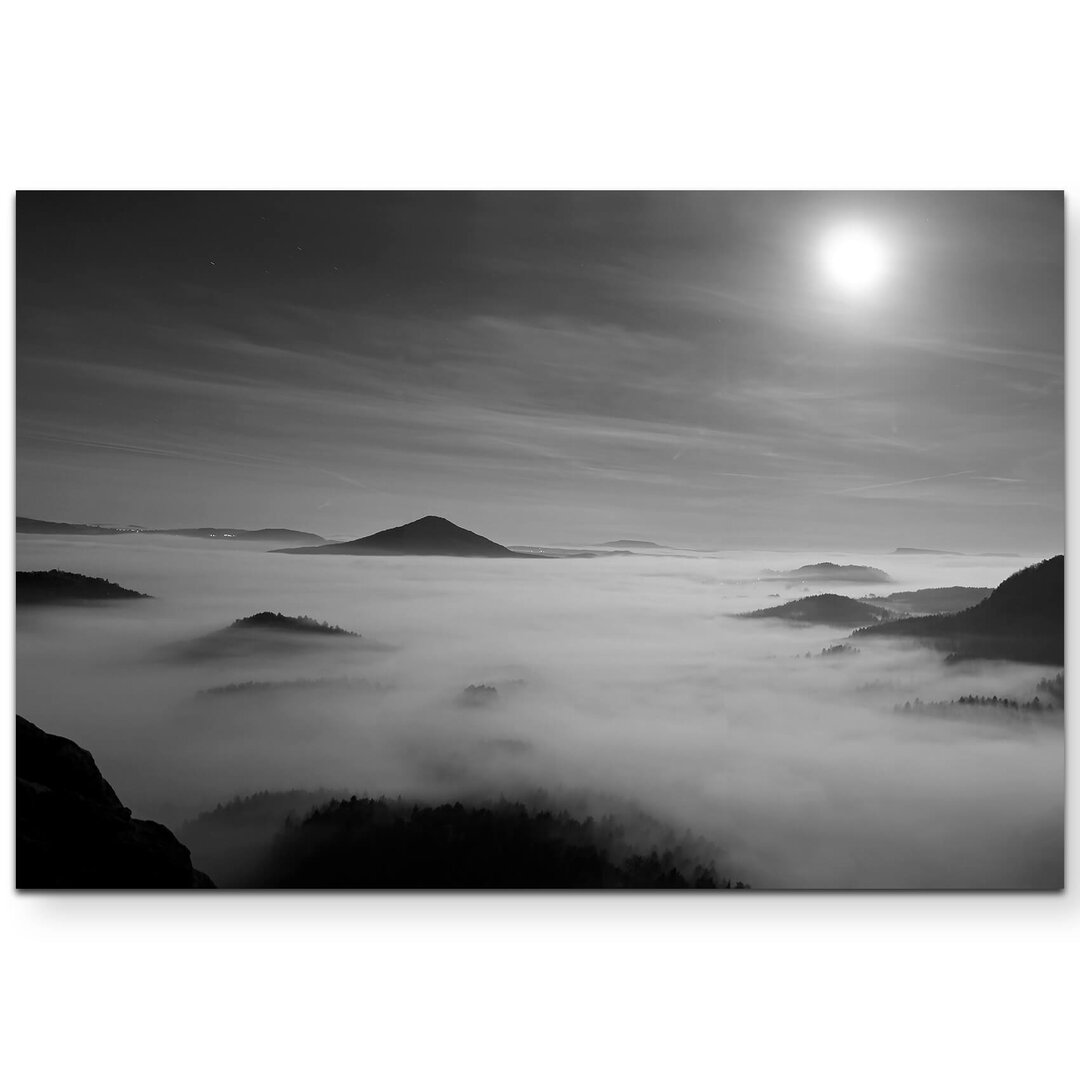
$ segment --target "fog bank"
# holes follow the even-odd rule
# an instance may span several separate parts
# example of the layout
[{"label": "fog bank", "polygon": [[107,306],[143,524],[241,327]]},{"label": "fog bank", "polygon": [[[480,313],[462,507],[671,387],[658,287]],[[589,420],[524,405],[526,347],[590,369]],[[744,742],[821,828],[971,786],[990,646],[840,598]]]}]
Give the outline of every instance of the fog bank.
[{"label": "fog bank", "polygon": [[[994,586],[1033,558],[868,555],[839,552],[732,552],[552,560],[289,557],[200,540],[132,535],[109,537],[17,537],[18,570],[63,569],[107,578],[156,598],[99,607],[21,610],[17,617],[17,707],[28,720],[87,746],[123,800],[138,814],[174,823],[233,795],[269,788],[344,788],[364,793],[432,797],[508,793],[535,788],[631,800],[664,822],[698,831],[724,850],[733,873],[757,887],[869,888],[1050,887],[1063,875],[1064,742],[1061,721],[1008,724],[977,712],[962,720],[896,714],[893,707],[915,697],[941,701],[976,692],[1028,699],[1051,669],[1011,664],[946,667],[935,652],[892,641],[859,642],[859,654],[831,660],[817,655],[847,632],[729,617],[817,591],[853,596],[946,585]],[[292,656],[185,659],[177,647],[263,609],[315,617],[363,635]],[[823,561],[876,565],[895,579],[888,586],[801,584],[758,578],[761,572]],[[493,700],[471,704],[458,698],[473,683],[495,686]],[[284,691],[253,688],[206,694],[223,684],[294,682]]]}]

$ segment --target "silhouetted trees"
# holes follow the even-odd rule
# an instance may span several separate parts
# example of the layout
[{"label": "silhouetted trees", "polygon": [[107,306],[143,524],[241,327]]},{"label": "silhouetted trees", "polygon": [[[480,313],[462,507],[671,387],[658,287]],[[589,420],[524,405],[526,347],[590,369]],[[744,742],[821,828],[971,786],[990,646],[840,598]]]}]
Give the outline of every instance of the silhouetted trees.
[{"label": "silhouetted trees", "polygon": [[999,659],[1058,665],[1064,663],[1064,556],[1059,555],[1024,569],[1008,578],[983,601],[959,613],[903,619],[856,630],[852,636],[880,635],[916,638],[947,653],[946,663],[955,663],[975,659]]},{"label": "silhouetted trees", "polygon": [[493,704],[498,700],[498,692],[496,687],[486,684],[471,684],[460,693],[457,700],[459,704],[474,707],[480,707]]},{"label": "silhouetted trees", "polygon": [[147,595],[121,586],[109,580],[56,569],[45,571],[16,572],[16,603],[21,605],[38,604],[75,604],[99,601],[149,599]]},{"label": "silhouetted trees", "polygon": [[309,632],[357,637],[361,635],[340,627],[306,616],[287,616],[279,612],[264,611],[244,618],[238,619],[232,623],[230,629],[252,629]]},{"label": "silhouetted trees", "polygon": [[300,678],[285,680],[250,680],[212,686],[197,692],[202,696],[216,696],[245,693],[262,694],[338,689],[347,689],[363,692],[379,693],[387,691],[386,685],[368,679],[349,676],[331,676],[319,678]]},{"label": "silhouetted trees", "polygon": [[1037,690],[1060,704],[1064,704],[1064,697],[1065,693],[1064,684],[1064,672],[1061,672],[1053,677],[1041,679],[1036,685]]},{"label": "silhouetted trees", "polygon": [[1006,711],[1018,714],[1037,714],[1055,712],[1055,706],[1051,703],[1044,702],[1037,696],[1027,702],[996,695],[980,695],[970,694],[952,700],[924,702],[919,698],[894,707],[894,712],[921,715],[946,716],[973,709]]},{"label": "silhouetted trees", "polygon": [[892,613],[872,604],[837,594],[825,593],[801,598],[776,606],[739,614],[738,618],[776,618],[791,622],[817,624],[848,628],[859,627],[875,624],[893,617]]},{"label": "silhouetted trees", "polygon": [[695,860],[690,852],[677,845],[667,849],[634,850],[624,827],[611,817],[577,819],[565,811],[532,808],[506,800],[468,807],[459,802],[427,806],[401,799],[354,798],[335,800],[310,812],[301,822],[288,822],[278,835],[258,876],[261,885],[284,888],[637,888],[745,888],[719,877],[713,867]]}]

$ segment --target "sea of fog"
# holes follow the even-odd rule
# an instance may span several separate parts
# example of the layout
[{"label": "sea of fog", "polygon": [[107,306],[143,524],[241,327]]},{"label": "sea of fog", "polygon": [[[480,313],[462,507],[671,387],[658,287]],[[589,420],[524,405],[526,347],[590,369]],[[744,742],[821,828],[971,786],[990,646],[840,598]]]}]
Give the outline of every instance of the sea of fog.
[{"label": "sea of fog", "polygon": [[[439,798],[545,790],[604,801],[625,800],[678,829],[687,828],[720,846],[732,874],[760,888],[848,888],[1053,887],[1062,880],[1064,750],[1062,726],[898,715],[893,707],[909,699],[943,700],[974,692],[1028,699],[1051,669],[1011,664],[948,667],[930,650],[879,640],[859,642],[860,654],[831,660],[817,655],[847,632],[730,616],[821,590],[853,596],[946,585],[994,586],[1032,559],[769,551],[542,560],[285,556],[234,544],[166,537],[21,537],[17,541],[18,570],[63,569],[107,578],[156,598],[96,607],[19,610],[17,617],[16,697],[19,712],[46,730],[70,737],[89,749],[125,804],[173,826],[229,797],[265,789],[324,788]],[[176,647],[262,609],[315,617],[359,632],[363,638],[281,658],[238,661],[185,659]],[[765,568],[784,569],[824,560],[875,565],[893,576],[892,584],[806,587],[758,577]],[[309,680],[292,692],[204,694],[211,687],[252,680]],[[469,707],[458,696],[471,683],[497,686],[494,704]]]}]

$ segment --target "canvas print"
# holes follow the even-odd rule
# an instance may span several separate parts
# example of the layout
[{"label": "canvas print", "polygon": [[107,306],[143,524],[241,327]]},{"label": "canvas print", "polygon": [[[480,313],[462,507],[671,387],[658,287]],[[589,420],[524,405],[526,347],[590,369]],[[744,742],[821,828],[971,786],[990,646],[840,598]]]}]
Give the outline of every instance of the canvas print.
[{"label": "canvas print", "polygon": [[21,889],[419,889],[1056,890],[1064,881],[1064,209],[1062,192],[580,191],[122,192],[25,191],[16,196],[16,886]]}]

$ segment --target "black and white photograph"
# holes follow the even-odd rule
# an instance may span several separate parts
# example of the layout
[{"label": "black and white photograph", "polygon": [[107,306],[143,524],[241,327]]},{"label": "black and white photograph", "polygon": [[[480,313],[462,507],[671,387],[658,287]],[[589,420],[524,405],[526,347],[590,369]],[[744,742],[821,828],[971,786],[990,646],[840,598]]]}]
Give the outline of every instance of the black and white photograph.
[{"label": "black and white photograph", "polygon": [[1075,1073],[1078,806],[1064,682],[1077,650],[1077,385],[1074,325],[1080,302],[1074,18],[1055,0],[1002,8],[955,0],[644,4],[602,0],[372,4],[53,2],[5,10],[0,303],[8,347],[5,444],[8,738],[0,742],[0,829],[8,878],[0,913],[6,1071],[42,1080],[571,1079],[730,1076],[769,1080],[1041,1080]]},{"label": "black and white photograph", "polygon": [[1056,891],[1065,874],[1065,201],[1061,190],[147,190],[20,190],[16,197],[15,539],[16,885],[19,890],[417,890]]}]

